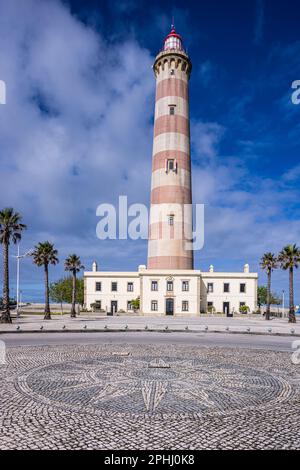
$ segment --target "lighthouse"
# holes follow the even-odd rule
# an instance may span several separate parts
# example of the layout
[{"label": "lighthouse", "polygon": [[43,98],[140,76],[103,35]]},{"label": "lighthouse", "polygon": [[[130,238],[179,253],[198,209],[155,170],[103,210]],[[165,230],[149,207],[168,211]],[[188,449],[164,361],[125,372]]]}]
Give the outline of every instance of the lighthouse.
[{"label": "lighthouse", "polygon": [[192,66],[190,59],[183,46],[183,41],[173,25],[170,33],[165,39],[162,51],[157,55],[153,67],[156,80],[156,91],[151,184],[151,199],[148,246],[148,269],[179,270],[193,270],[193,252],[191,248],[192,228],[192,205],[190,141],[189,103],[189,82]]},{"label": "lighthouse", "polygon": [[233,311],[237,312],[246,306],[255,313],[257,307],[257,273],[252,273],[247,263],[241,272],[220,272],[215,263],[209,267],[209,271],[194,269],[192,202],[189,107],[189,82],[192,66],[181,37],[173,26],[169,35],[165,38],[161,52],[157,55],[153,67],[156,80],[156,94],[153,145],[150,216],[149,224],[147,268],[143,261],[134,272],[127,271],[109,272],[99,270],[95,261],[92,266],[92,271],[84,273],[84,302],[87,309],[97,309],[104,314],[114,315],[120,312],[134,314],[136,309],[134,299],[139,299],[139,311],[142,316],[165,316],[200,317],[201,314],[213,311],[222,312],[226,315]]}]

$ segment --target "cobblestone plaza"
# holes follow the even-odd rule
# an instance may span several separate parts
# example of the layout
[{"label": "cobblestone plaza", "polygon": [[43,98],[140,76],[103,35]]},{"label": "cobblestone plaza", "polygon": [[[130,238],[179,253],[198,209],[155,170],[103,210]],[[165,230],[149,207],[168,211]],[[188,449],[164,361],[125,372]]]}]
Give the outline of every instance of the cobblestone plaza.
[{"label": "cobblestone plaza", "polygon": [[284,352],[244,350],[232,348],[210,348],[176,345],[74,345],[13,347],[8,348],[6,365],[0,365],[1,383],[1,449],[234,449],[300,449],[300,367],[292,364],[290,355]]}]

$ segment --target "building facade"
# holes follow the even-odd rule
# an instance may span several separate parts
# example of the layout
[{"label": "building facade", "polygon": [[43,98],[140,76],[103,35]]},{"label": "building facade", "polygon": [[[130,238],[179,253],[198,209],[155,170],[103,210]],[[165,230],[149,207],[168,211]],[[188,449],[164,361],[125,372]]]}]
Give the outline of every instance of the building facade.
[{"label": "building facade", "polygon": [[134,300],[139,299],[140,306],[138,310],[141,315],[161,316],[165,315],[184,316],[198,316],[202,313],[211,312],[223,313],[228,315],[246,307],[252,312],[257,309],[257,273],[249,273],[249,265],[245,265],[241,273],[216,273],[211,265],[209,272],[194,270],[194,255],[191,242],[193,233],[189,110],[189,82],[192,66],[190,59],[183,47],[182,39],[173,26],[170,34],[165,38],[163,49],[156,57],[153,68],[156,80],[156,94],[153,145],[150,212],[147,267],[141,264],[137,272],[100,272],[95,261],[91,272],[84,272],[85,307],[89,310],[96,310],[105,314],[135,313]]},{"label": "building facade", "polygon": [[249,272],[249,266],[245,264],[243,272],[237,273],[221,273],[214,272],[212,266],[209,272],[203,272],[195,270],[149,270],[144,266],[140,266],[137,272],[102,272],[97,270],[97,264],[93,262],[93,271],[84,273],[85,289],[85,305],[88,310],[95,310],[104,314],[134,313],[132,301],[138,298],[140,299],[140,307],[139,311],[140,315],[155,316],[173,315],[178,316],[198,316],[202,313],[212,312],[228,314],[238,313],[242,306],[248,306],[250,313],[255,311],[257,307],[257,274]]}]

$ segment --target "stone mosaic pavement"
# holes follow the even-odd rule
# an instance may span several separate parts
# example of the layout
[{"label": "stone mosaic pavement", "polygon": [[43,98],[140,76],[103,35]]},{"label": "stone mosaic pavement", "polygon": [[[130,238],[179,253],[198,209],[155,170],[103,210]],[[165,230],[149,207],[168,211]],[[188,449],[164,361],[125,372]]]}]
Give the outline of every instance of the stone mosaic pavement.
[{"label": "stone mosaic pavement", "polygon": [[6,365],[0,365],[0,436],[0,449],[243,449],[300,449],[300,366],[293,365],[289,353],[226,348],[201,348],[193,346],[165,345],[71,345],[23,347],[8,348]]}]

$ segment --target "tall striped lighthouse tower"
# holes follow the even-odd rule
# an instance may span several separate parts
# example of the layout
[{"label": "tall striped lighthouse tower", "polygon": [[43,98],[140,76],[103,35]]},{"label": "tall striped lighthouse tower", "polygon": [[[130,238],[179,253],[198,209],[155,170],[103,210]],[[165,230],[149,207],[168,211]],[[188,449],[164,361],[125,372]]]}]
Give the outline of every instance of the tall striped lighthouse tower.
[{"label": "tall striped lighthouse tower", "polygon": [[157,56],[153,67],[156,79],[156,95],[153,152],[150,219],[148,249],[148,269],[193,270],[193,250],[187,248],[187,241],[192,239],[192,213],[191,206],[186,205],[192,205],[191,179],[190,138],[189,111],[189,95],[188,91],[189,81],[192,66],[189,58],[183,47],[181,36],[177,33],[172,25],[171,33],[165,39],[163,49]]}]

